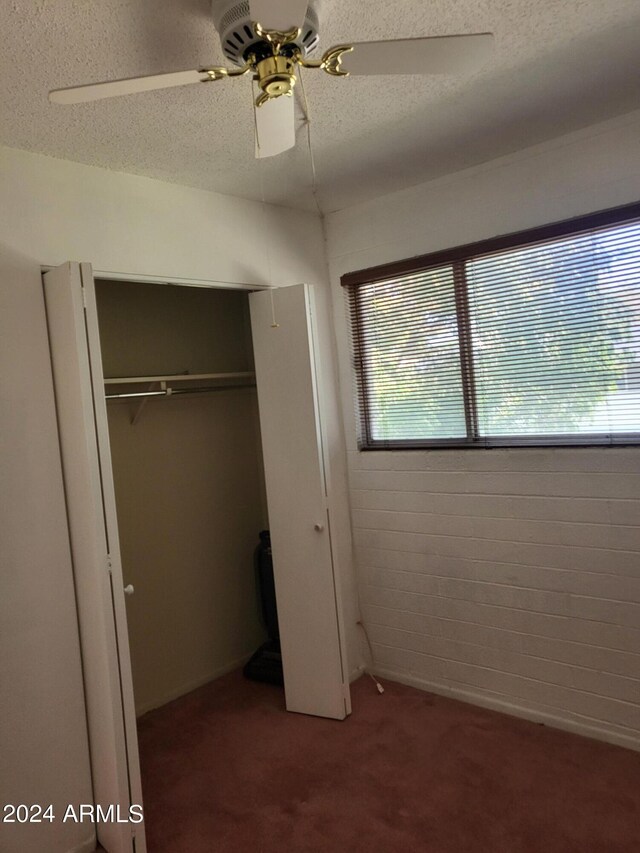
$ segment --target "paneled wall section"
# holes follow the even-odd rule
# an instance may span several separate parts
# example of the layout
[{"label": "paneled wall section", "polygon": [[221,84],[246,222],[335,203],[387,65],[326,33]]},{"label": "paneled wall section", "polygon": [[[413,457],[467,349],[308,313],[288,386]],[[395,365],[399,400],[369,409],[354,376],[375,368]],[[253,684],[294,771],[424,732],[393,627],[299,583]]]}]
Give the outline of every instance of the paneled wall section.
[{"label": "paneled wall section", "polygon": [[638,569],[638,501],[634,499],[640,492],[636,449],[564,451],[514,451],[351,454],[353,519],[360,574],[363,614],[369,627],[378,666],[458,691],[477,690],[498,703],[524,705],[554,719],[563,718],[586,728],[606,728],[625,738],[634,738],[640,727],[640,579]]}]

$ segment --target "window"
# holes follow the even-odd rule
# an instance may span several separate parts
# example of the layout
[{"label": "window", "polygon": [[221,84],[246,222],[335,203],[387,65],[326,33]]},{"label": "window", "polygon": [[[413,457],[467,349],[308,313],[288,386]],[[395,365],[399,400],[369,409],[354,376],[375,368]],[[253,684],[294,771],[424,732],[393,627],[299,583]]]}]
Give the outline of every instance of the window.
[{"label": "window", "polygon": [[640,443],[640,203],[623,208],[342,276],[349,302],[360,421],[361,449]]}]

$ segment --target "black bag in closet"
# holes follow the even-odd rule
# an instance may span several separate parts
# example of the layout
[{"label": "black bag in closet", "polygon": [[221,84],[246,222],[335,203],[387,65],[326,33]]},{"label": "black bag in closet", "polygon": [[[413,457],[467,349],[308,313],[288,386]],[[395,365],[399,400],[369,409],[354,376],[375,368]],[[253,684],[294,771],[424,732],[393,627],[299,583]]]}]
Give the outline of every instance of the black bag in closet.
[{"label": "black bag in closet", "polygon": [[259,532],[260,542],[255,551],[254,559],[263,620],[267,631],[268,639],[254,654],[245,666],[243,672],[246,677],[253,680],[284,686],[274,577],[271,550],[270,535],[269,530]]}]

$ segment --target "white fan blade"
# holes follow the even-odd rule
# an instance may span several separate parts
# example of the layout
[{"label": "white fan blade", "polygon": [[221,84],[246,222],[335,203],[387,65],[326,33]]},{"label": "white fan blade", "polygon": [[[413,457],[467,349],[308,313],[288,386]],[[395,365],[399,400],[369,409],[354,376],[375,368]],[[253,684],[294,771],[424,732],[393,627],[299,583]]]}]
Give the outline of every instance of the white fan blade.
[{"label": "white fan blade", "polygon": [[268,100],[261,107],[254,107],[256,119],[256,158],[264,158],[279,154],[295,146],[295,132],[294,99],[290,96],[281,96],[277,98]]},{"label": "white fan blade", "polygon": [[168,73],[110,81],[50,91],[49,100],[56,103],[71,104],[86,102],[112,97],[184,85],[206,81],[210,78],[205,72],[197,70]]},{"label": "white fan blade", "polygon": [[308,0],[250,0],[250,12],[252,21],[260,23],[263,28],[269,30],[287,31],[295,27],[301,28],[303,26],[308,5]]},{"label": "white fan blade", "polygon": [[351,75],[432,74],[452,74],[467,73],[479,69],[492,55],[494,36],[488,32],[480,34],[460,35],[412,39],[354,43],[353,51],[343,54],[341,67]]}]

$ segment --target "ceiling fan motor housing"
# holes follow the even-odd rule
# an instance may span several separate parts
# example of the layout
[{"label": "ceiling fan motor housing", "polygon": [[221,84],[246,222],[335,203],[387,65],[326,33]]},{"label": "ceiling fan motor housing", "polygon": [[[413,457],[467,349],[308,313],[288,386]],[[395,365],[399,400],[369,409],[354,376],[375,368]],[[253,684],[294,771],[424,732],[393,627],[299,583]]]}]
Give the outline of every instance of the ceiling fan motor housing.
[{"label": "ceiling fan motor housing", "polygon": [[[272,55],[271,45],[257,36],[254,30],[250,12],[249,0],[212,0],[212,12],[214,23],[219,34],[224,55],[235,65],[242,66],[252,53],[258,62]],[[298,39],[283,46],[281,53],[286,56],[298,49],[304,58],[319,44],[318,18],[311,2],[307,9],[304,24]],[[268,22],[257,22],[268,28]]]}]

